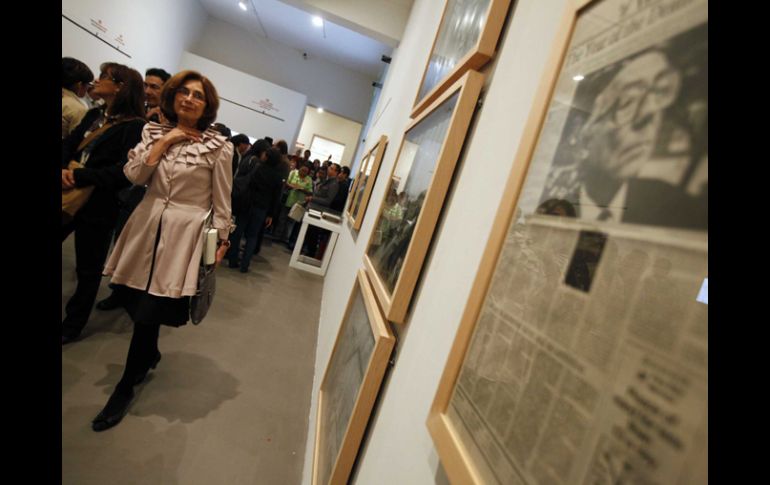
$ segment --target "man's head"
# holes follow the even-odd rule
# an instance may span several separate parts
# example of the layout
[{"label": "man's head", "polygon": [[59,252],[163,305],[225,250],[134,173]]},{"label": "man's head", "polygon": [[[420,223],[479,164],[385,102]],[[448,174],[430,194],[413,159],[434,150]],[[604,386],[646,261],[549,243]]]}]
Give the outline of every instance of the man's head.
[{"label": "man's head", "polygon": [[335,163],[328,165],[328,177],[331,178],[335,178],[338,176],[339,172],[339,167],[340,166]]},{"label": "man's head", "polygon": [[309,149],[305,149],[303,155],[304,160],[309,160],[311,155],[311,151]]},{"label": "man's head", "polygon": [[347,180],[350,174],[350,168],[346,166],[342,166],[339,170],[338,177],[338,181],[343,182]]},{"label": "man's head", "polygon": [[160,105],[160,96],[163,85],[172,75],[160,68],[149,68],[145,74],[144,85],[145,101],[148,108],[153,108]]},{"label": "man's head", "polygon": [[580,133],[581,157],[587,169],[601,171],[614,178],[624,180],[635,176],[650,158],[654,147],[665,109],[672,105],[678,96],[681,84],[681,75],[668,61],[661,51],[650,51],[636,57],[623,66],[595,100],[593,111]]},{"label": "man's head", "polygon": [[248,136],[244,134],[240,134],[233,136],[230,140],[234,147],[238,152],[241,156],[245,154],[247,150],[251,147],[251,144]]},{"label": "man's head", "polygon": [[71,91],[80,97],[85,96],[90,83],[94,80],[94,76],[92,72],[85,63],[76,59],[67,57],[62,57],[62,87]]},{"label": "man's head", "polygon": [[218,122],[212,124],[211,127],[229,140],[230,140],[231,134],[231,130],[225,125],[222,123]]},{"label": "man's head", "polygon": [[321,167],[317,169],[316,175],[317,179],[321,181],[325,181],[327,177],[327,170],[325,167]]}]

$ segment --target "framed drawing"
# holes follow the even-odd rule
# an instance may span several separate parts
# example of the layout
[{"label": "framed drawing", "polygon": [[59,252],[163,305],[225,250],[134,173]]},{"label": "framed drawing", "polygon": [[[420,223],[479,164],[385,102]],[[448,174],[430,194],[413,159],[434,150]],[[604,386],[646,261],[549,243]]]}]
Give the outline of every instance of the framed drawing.
[{"label": "framed drawing", "polygon": [[348,204],[347,212],[352,229],[357,231],[360,229],[368,204],[371,194],[372,189],[376,181],[380,166],[388,141],[388,137],[383,134],[373,148],[363,155],[359,171],[353,183],[351,191],[350,200]]},{"label": "framed drawing", "polygon": [[708,9],[706,0],[630,3],[620,0],[571,2],[519,147],[489,239],[426,424],[452,483],[706,483],[708,479],[708,312],[707,300],[708,266]]},{"label": "framed drawing", "polygon": [[410,300],[441,210],[483,83],[484,75],[470,70],[407,127],[364,256],[364,264],[387,319],[397,323],[404,323]]},{"label": "framed drawing", "polygon": [[439,96],[468,70],[478,70],[492,58],[511,0],[447,0],[442,17],[418,91],[411,116],[415,118]]},{"label": "framed drawing", "polygon": [[395,338],[382,316],[365,272],[359,270],[319,391],[317,419],[312,481],[314,485],[346,484],[355,459],[395,342]]}]

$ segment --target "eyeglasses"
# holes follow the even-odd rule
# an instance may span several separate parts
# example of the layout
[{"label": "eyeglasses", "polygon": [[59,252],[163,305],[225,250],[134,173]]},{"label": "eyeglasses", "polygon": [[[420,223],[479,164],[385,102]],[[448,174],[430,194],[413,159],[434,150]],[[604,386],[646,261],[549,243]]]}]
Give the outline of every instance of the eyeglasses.
[{"label": "eyeglasses", "polygon": [[109,80],[116,84],[122,82],[111,76],[108,72],[101,72],[99,76],[99,80],[101,81],[105,80]]},{"label": "eyeglasses", "polygon": [[188,98],[192,94],[193,100],[204,103],[206,101],[204,93],[197,91],[192,91],[187,88],[183,86],[184,87],[179,87],[176,91],[176,95],[180,96],[183,98]]},{"label": "eyeglasses", "polygon": [[636,117],[642,102],[646,100],[651,110],[657,112],[669,107],[674,101],[678,93],[679,85],[679,75],[675,70],[669,69],[657,75],[652,85],[642,81],[636,82],[627,87],[619,96],[614,114],[615,120],[618,124],[625,124],[630,122]]}]

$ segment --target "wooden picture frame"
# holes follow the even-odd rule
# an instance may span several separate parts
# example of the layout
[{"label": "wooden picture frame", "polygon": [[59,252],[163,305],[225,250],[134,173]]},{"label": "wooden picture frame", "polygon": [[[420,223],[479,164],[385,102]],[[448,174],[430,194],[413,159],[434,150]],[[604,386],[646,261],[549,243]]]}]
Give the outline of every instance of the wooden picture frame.
[{"label": "wooden picture frame", "polygon": [[[575,111],[588,120],[611,102],[612,90],[599,91],[591,105],[576,101],[569,107],[566,85],[600,77],[609,87],[632,62],[657,51],[659,46],[678,45],[679,63],[689,55],[707,57],[707,0],[694,1],[667,17],[651,15],[640,3],[629,11],[608,0],[576,0],[568,4],[508,178],[480,265],[426,423],[448,478],[453,483],[605,483],[668,483],[707,483],[708,474],[708,310],[697,290],[707,285],[708,233],[703,224],[686,227],[661,218],[659,222],[588,220],[584,214],[566,213],[564,204],[551,213],[547,191],[539,192],[541,184],[547,188],[558,162],[567,155],[554,140],[554,126],[564,126],[559,141],[579,139],[583,134],[569,126],[570,117]],[[654,372],[686,377],[688,389],[669,402],[655,395],[655,386],[643,383]],[[570,283],[570,274],[584,239],[596,243],[598,264],[586,270],[588,285]],[[687,64],[692,87],[706,77],[705,104],[707,111],[707,71],[699,57]],[[608,41],[632,23],[649,29],[617,46]],[[643,440],[645,435],[676,435],[676,447],[656,447]],[[703,106],[704,100],[680,84],[668,83],[678,88],[677,101],[687,98],[689,107]],[[661,330],[649,331],[650,326],[670,321],[688,348]],[[536,379],[533,362],[541,356],[555,364]],[[545,285],[523,283],[543,269]],[[581,234],[566,245],[558,234]],[[610,7],[624,17],[622,23],[606,14]],[[662,56],[645,64],[646,74],[654,74],[652,67]],[[586,85],[572,86],[574,100]],[[593,403],[591,411],[585,412],[581,398]],[[690,138],[689,151],[698,153],[697,142]],[[616,47],[611,56],[596,46]],[[597,52],[584,51],[589,38]],[[665,425],[654,420],[661,415],[669,416]],[[683,41],[696,32],[699,42]],[[544,302],[530,305],[531,294]],[[641,428],[642,438],[629,438]],[[600,35],[589,35],[593,29],[603,29]],[[680,318],[671,318],[670,309],[675,309]],[[540,385],[543,392],[526,391]],[[569,297],[576,305],[562,305]],[[679,181],[681,189],[693,187]]]},{"label": "wooden picture frame", "polygon": [[[478,70],[492,58],[510,5],[511,0],[477,0],[476,11],[468,11],[454,8],[459,3],[454,0],[447,0],[417,92],[411,117],[415,118],[449,87],[469,70]],[[459,17],[464,17],[471,21],[459,21],[464,25],[468,24],[477,28],[478,21],[473,17],[479,13],[484,20],[483,25],[471,38],[477,39],[471,46],[445,46],[453,40],[460,42],[469,31],[466,27],[462,32],[450,32],[451,25],[458,23]],[[437,61],[439,57],[456,60],[451,68],[441,70]],[[449,49],[453,47],[459,50],[439,56],[436,51],[442,48]]]},{"label": "wooden picture frame", "polygon": [[341,485],[347,483],[395,343],[395,337],[382,315],[370,284],[364,271],[359,269],[319,391],[312,479],[313,485]]},{"label": "wooden picture frame", "polygon": [[406,127],[401,146],[392,170],[364,256],[364,265],[387,319],[396,323],[403,323],[439,216],[483,85],[484,76],[476,71],[469,71],[437,99],[417,118]]},{"label": "wooden picture frame", "polygon": [[374,146],[367,152],[363,155],[360,167],[352,186],[346,211],[351,228],[356,231],[360,230],[368,205],[372,190],[378,176],[379,170],[388,142],[388,136],[382,135]]}]

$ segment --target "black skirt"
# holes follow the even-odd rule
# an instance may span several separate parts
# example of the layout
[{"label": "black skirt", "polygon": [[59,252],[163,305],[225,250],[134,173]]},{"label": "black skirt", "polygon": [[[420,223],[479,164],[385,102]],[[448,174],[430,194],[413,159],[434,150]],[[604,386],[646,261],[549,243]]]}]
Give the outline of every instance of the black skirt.
[{"label": "black skirt", "polygon": [[184,296],[179,298],[165,297],[153,295],[148,292],[155,267],[155,254],[160,237],[162,222],[159,222],[154,245],[152,263],[148,284],[146,290],[140,290],[116,283],[113,288],[118,298],[123,304],[135,324],[157,324],[178,327],[186,324],[189,318],[190,296]]},{"label": "black skirt", "polygon": [[157,324],[178,327],[186,324],[189,318],[189,311],[190,297],[186,296],[178,298],[163,297],[150,294],[146,291],[139,290],[122,285],[114,285],[114,290],[133,321],[138,324]]}]

